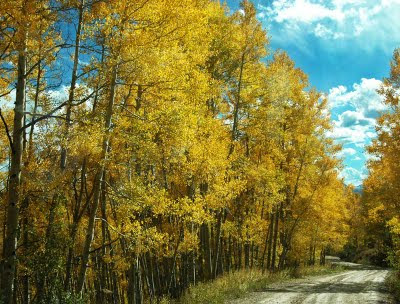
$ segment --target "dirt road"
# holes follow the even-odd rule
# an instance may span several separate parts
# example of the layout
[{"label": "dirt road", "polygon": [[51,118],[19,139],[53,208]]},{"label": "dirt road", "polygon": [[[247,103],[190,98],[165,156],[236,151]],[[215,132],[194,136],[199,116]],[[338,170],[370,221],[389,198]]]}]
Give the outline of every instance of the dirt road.
[{"label": "dirt road", "polygon": [[364,304],[375,303],[393,303],[384,285],[384,280],[390,271],[383,269],[379,269],[363,265],[348,263],[340,263],[346,265],[347,271],[338,274],[306,278],[293,281],[286,283],[275,284],[270,286],[263,291],[253,293],[246,299],[235,300],[233,303],[237,304],[241,303],[246,304],[260,303],[259,304],[285,303],[324,304],[351,304],[360,303]]}]

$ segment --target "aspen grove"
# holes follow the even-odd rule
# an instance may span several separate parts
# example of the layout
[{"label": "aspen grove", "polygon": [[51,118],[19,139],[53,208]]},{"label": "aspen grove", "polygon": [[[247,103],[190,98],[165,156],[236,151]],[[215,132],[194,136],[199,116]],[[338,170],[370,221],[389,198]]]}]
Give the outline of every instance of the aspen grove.
[{"label": "aspen grove", "polygon": [[[141,303],[166,297],[177,298],[190,286],[238,270],[256,268],[271,272],[302,265],[324,264],[326,252],[338,250],[346,243],[358,198],[339,176],[341,162],[335,155],[342,149],[326,134],[332,128],[326,96],[309,85],[307,77],[284,51],[269,50],[269,37],[257,19],[254,4],[244,0],[238,11],[231,13],[227,6],[211,0],[0,0],[0,193],[1,295],[3,303]],[[391,173],[385,163],[391,156],[392,150],[375,145],[373,149],[386,156],[381,163],[376,163],[370,180]],[[398,222],[392,221],[392,228],[398,230]],[[387,120],[399,116],[397,111]]]}]

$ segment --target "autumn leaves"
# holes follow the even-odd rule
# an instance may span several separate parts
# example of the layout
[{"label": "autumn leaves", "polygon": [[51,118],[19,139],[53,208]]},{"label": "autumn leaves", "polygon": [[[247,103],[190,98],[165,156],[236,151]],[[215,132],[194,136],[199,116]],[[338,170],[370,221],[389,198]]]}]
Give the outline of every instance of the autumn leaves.
[{"label": "autumn leaves", "polygon": [[[266,60],[268,39],[256,17],[256,10],[250,2],[244,0],[239,11],[229,15],[226,8],[213,1],[50,1],[38,1],[11,1],[10,5],[2,4],[2,32],[5,38],[0,43],[5,52],[0,59],[4,75],[0,90],[6,93],[21,76],[26,82],[18,85],[16,109],[24,108],[16,122],[6,121],[17,138],[19,155],[16,159],[11,152],[5,132],[0,133],[2,162],[11,164],[10,174],[2,173],[3,192],[2,201],[9,215],[4,214],[3,265],[2,289],[6,301],[11,302],[14,294],[20,302],[48,302],[83,297],[94,303],[122,302],[137,303],[166,295],[177,297],[190,285],[237,269],[256,267],[272,270],[302,264],[314,264],[319,257],[323,263],[326,250],[340,248],[348,231],[349,209],[353,194],[336,175],[340,164],[333,156],[338,149],[324,133],[331,127],[323,95],[310,87],[306,76],[283,51],[276,52]],[[35,28],[25,37],[26,51],[19,50],[13,32],[19,33],[21,24],[26,27],[28,21],[18,15],[27,4],[32,18],[47,15],[41,31]],[[65,101],[53,100],[51,94],[57,81],[70,89]],[[18,181],[7,180],[15,170],[22,173]],[[67,62],[68,73],[57,73],[63,62]],[[17,68],[27,63],[29,73]],[[47,118],[36,122],[35,117],[43,115]],[[19,125],[29,125],[23,133]],[[65,47],[73,54],[67,58]],[[13,210],[13,201],[21,208]],[[16,257],[11,254],[18,247]]]}]

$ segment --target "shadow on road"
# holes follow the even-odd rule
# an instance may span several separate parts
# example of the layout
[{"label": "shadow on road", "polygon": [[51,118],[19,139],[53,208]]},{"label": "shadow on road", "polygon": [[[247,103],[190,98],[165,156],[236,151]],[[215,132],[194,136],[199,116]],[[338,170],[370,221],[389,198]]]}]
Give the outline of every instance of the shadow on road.
[{"label": "shadow on road", "polygon": [[347,270],[387,270],[388,268],[381,267],[377,266],[369,265],[358,264],[347,262],[333,262],[331,263],[332,267],[341,267]]},{"label": "shadow on road", "polygon": [[376,283],[372,282],[368,284],[364,283],[346,282],[333,283],[329,282],[328,283],[323,282],[315,284],[311,283],[298,285],[286,286],[282,288],[267,288],[263,289],[263,292],[280,293],[295,293],[310,294],[329,293],[352,294],[356,294],[366,292],[375,292],[384,293],[388,292],[385,286],[381,283]]}]

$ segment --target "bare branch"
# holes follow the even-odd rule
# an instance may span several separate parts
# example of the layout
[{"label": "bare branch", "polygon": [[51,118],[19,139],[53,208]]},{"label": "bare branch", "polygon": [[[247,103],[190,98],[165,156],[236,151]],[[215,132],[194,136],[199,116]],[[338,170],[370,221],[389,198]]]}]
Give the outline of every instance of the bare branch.
[{"label": "bare branch", "polygon": [[[42,120],[54,117],[54,115],[53,114],[68,104],[68,100],[66,101],[65,101],[55,108],[48,113],[42,115],[38,118],[25,125],[21,130],[27,129],[28,128]],[[77,106],[82,104],[88,100],[94,95],[96,91],[93,91],[93,92],[77,103],[72,105],[73,106]],[[37,115],[41,115],[39,114],[35,114],[35,116]]]},{"label": "bare branch", "polygon": [[43,56],[39,58],[39,59],[36,63],[31,66],[29,70],[25,73],[25,76],[29,75],[45,58],[45,56],[54,50],[58,48],[73,47],[73,45],[71,44],[67,44],[66,43],[62,44],[56,45],[45,51]]},{"label": "bare branch", "polygon": [[5,96],[10,94],[14,89],[14,88],[0,95],[0,99],[1,98]]},{"label": "bare branch", "polygon": [[5,128],[6,133],[9,141],[9,144],[13,154],[15,153],[15,151],[13,145],[12,138],[11,138],[8,126],[2,114],[1,107],[0,110],[0,116]]}]

